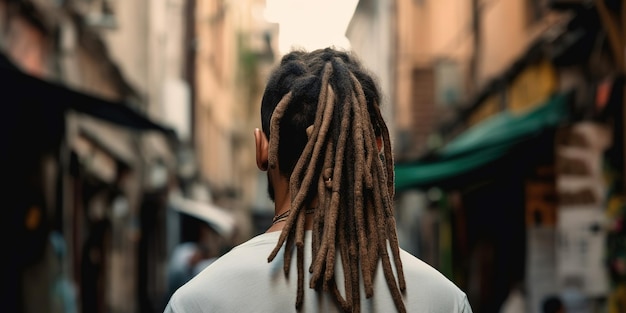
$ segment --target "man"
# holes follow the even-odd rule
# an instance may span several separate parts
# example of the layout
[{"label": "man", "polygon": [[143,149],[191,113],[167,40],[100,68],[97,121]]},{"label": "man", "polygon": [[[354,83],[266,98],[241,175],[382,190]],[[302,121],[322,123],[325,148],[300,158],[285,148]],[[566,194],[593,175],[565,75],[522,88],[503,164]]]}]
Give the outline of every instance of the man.
[{"label": "man", "polygon": [[165,312],[427,312],[431,313],[472,312],[464,293],[436,270],[399,248],[392,206],[394,187],[390,138],[379,109],[380,97],[377,85],[352,54],[331,49],[309,52],[295,51],[286,55],[270,77],[261,104],[262,131],[255,129],[257,167],[268,173],[269,194],[275,205],[274,222],[266,232],[237,247],[219,259],[175,293]]}]

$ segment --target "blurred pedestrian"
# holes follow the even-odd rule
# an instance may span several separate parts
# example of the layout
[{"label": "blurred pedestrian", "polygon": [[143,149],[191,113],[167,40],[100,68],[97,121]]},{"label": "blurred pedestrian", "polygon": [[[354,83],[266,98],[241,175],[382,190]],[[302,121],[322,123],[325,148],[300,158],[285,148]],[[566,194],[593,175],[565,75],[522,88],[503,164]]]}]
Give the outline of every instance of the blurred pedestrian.
[{"label": "blurred pedestrian", "polygon": [[168,292],[167,299],[179,288],[200,272],[212,262],[216,258],[211,258],[206,250],[199,244],[195,242],[184,242],[175,247],[172,253],[168,266]]},{"label": "blurred pedestrian", "polygon": [[526,305],[527,300],[524,293],[522,285],[519,281],[518,283],[514,283],[510,290],[509,294],[502,305],[499,311],[501,313],[522,313],[527,312]]},{"label": "blurred pedestrian", "polygon": [[565,313],[565,309],[563,303],[559,297],[557,296],[549,296],[543,301],[542,306],[542,312],[545,313]]},{"label": "blurred pedestrian", "polygon": [[207,267],[223,253],[224,243],[223,245],[224,238],[219,235],[207,222],[193,216],[189,216],[186,230],[188,238],[174,247],[168,262],[167,275],[168,279],[167,292],[165,300],[168,301],[175,291]]},{"label": "blurred pedestrian", "polygon": [[255,129],[257,166],[268,174],[269,195],[275,204],[275,216],[272,224],[266,232],[231,250],[177,291],[168,304],[165,312],[393,312],[472,312],[466,295],[443,275],[425,263],[399,248],[392,205],[394,190],[393,162],[389,134],[379,108],[381,100],[376,82],[351,53],[330,49],[309,52],[295,51],[286,55],[271,75],[263,96],[261,108],[262,131]]}]

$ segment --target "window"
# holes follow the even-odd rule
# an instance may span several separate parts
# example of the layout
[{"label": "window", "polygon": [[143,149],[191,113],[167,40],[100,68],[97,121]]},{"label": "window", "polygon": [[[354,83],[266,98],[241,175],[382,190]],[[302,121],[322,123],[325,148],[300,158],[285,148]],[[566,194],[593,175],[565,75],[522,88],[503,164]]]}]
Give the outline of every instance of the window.
[{"label": "window", "polygon": [[84,1],[89,2],[88,6],[89,8],[86,17],[87,22],[91,25],[97,27],[113,29],[117,27],[117,21],[114,10],[114,5],[112,0],[86,0]]}]

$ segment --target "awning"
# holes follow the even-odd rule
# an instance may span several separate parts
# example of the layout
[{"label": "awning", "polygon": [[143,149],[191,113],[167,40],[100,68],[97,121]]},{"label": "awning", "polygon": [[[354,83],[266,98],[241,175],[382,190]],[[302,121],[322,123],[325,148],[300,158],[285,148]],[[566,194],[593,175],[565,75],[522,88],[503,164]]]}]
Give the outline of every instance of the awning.
[{"label": "awning", "polygon": [[[4,107],[10,107],[30,110],[31,114],[50,111],[61,112],[68,110],[74,110],[121,126],[140,131],[152,130],[161,132],[175,139],[175,134],[173,130],[152,120],[142,113],[133,109],[125,103],[117,101],[109,101],[87,94],[76,91],[59,84],[28,75],[14,66],[5,55],[0,53],[0,83],[2,87],[2,102],[8,104]],[[16,113],[4,117],[11,119],[18,117]]]},{"label": "awning", "polygon": [[236,222],[233,214],[222,208],[216,206],[212,204],[193,200],[185,198],[175,193],[173,193],[169,198],[170,206],[177,211],[206,222],[214,230],[225,238],[229,238],[234,233]]},{"label": "awning", "polygon": [[100,119],[94,118],[89,115],[82,114],[74,115],[69,115],[76,124],[79,133],[107,152],[116,159],[127,165],[133,165],[137,159],[137,151],[142,148],[136,147],[136,143],[132,139],[133,133],[122,127],[116,127],[115,124],[108,123]]},{"label": "awning", "polygon": [[163,135],[168,141],[176,142],[176,134],[172,129],[159,124],[141,112],[135,110],[123,102],[108,101],[95,96],[79,92],[54,82],[41,79],[27,74],[16,67],[4,54],[0,53],[0,79],[1,93],[0,102],[3,106],[0,127],[0,163],[5,165],[9,170],[17,171],[15,175],[20,175],[17,164],[25,164],[26,155],[33,159],[43,151],[49,151],[58,147],[66,133],[66,113],[71,111],[78,112],[121,127],[130,131],[155,132]]},{"label": "awning", "polygon": [[557,94],[550,98],[546,103],[523,115],[516,115],[507,111],[500,113],[469,129],[444,147],[437,153],[427,159],[420,159],[414,162],[397,164],[395,168],[395,183],[398,190],[413,188],[426,188],[443,184],[481,168],[488,166],[494,162],[516,151],[516,149],[548,133],[567,118],[568,114],[567,104],[569,96],[565,94]]}]

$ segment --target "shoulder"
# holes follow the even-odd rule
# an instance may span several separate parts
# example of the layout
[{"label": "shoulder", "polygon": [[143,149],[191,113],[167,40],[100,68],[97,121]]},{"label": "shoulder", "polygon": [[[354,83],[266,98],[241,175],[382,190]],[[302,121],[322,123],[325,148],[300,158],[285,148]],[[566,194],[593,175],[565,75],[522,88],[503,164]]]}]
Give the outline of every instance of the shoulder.
[{"label": "shoulder", "polygon": [[401,255],[403,270],[405,276],[405,280],[407,285],[405,299],[407,301],[408,309],[413,306],[417,308],[430,307],[433,312],[472,312],[465,293],[449,279],[436,269],[428,264],[405,251],[401,250]]},{"label": "shoulder", "polygon": [[420,281],[420,285],[431,286],[441,288],[447,288],[455,291],[459,288],[451,282],[446,276],[430,265],[418,258],[401,249],[400,253],[404,272],[406,278],[411,278]]},{"label": "shoulder", "polygon": [[259,270],[268,266],[267,258],[272,250],[275,246],[278,239],[278,233],[270,233],[257,236],[237,246],[213,262],[189,282],[190,287],[198,286],[205,290],[206,285],[218,285],[226,283],[230,284],[235,282],[231,281],[241,276],[251,278],[250,274],[262,272]]},{"label": "shoulder", "polygon": [[251,295],[255,294],[258,283],[263,281],[268,266],[267,257],[276,244],[273,234],[268,236],[264,234],[256,237],[236,247],[215,261],[184,285],[177,290],[171,298],[168,305],[167,313],[182,312],[226,312],[236,304],[237,295],[246,294]]}]

